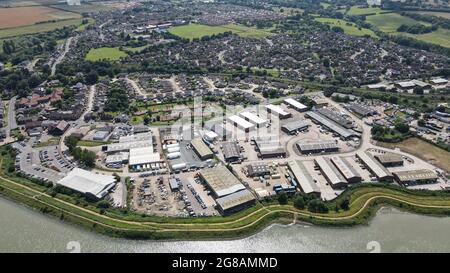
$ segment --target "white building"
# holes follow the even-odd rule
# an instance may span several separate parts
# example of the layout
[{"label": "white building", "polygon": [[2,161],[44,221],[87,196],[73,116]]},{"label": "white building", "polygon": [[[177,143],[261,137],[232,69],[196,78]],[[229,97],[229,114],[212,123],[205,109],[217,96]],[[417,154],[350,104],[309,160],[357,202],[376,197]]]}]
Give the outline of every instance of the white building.
[{"label": "white building", "polygon": [[57,184],[68,188],[78,192],[90,198],[97,199],[101,199],[108,194],[109,190],[113,188],[116,182],[115,177],[110,175],[97,174],[83,169],[78,168],[74,168],[67,176],[57,182]]},{"label": "white building", "polygon": [[239,114],[242,117],[247,121],[255,125],[259,128],[264,126],[268,121],[251,112],[245,111]]},{"label": "white building", "polygon": [[160,168],[160,164],[162,161],[161,157],[159,153],[154,153],[152,147],[147,147],[143,148],[140,148],[130,149],[129,162],[129,167],[137,170],[146,169],[158,169]]},{"label": "white building", "polygon": [[305,105],[299,102],[298,101],[291,98],[288,98],[284,100],[284,103],[288,105],[296,110],[300,112],[303,112],[308,110],[308,107]]},{"label": "white building", "polygon": [[250,130],[254,128],[254,124],[251,123],[240,117],[236,115],[233,115],[228,118],[231,123],[235,126],[245,131],[245,132],[249,132]]}]

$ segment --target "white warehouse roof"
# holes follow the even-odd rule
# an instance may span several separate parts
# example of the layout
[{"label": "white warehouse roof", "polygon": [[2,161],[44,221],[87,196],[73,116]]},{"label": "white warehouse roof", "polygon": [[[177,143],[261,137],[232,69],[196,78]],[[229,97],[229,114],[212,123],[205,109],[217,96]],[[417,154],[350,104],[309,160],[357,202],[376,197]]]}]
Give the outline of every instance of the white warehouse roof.
[{"label": "white warehouse roof", "polygon": [[90,195],[95,197],[99,199],[104,197],[108,192],[114,185],[116,181],[114,176],[108,175],[98,174],[78,168],[74,168],[67,176],[57,182],[58,184],[76,191],[86,195]]},{"label": "white warehouse roof", "polygon": [[296,100],[295,100],[291,98],[288,98],[284,100],[285,103],[299,110],[306,110],[308,107],[301,103]]},{"label": "white warehouse roof", "polygon": [[234,115],[227,118],[231,121],[231,122],[244,129],[250,129],[255,126],[251,123],[240,117],[236,115]]},{"label": "white warehouse roof", "polygon": [[253,113],[246,111],[243,112],[240,113],[240,114],[243,118],[248,120],[250,122],[256,125],[262,125],[264,124],[268,121],[260,117]]},{"label": "white warehouse roof", "polygon": [[290,114],[284,110],[280,107],[276,105],[270,104],[271,105],[266,105],[265,107],[272,112],[274,112],[278,114],[278,115],[285,116]]},{"label": "white warehouse roof", "polygon": [[142,148],[130,149],[129,165],[136,165],[153,163],[157,162],[161,162],[161,157],[159,153],[154,153],[152,147],[144,147],[146,148]]}]

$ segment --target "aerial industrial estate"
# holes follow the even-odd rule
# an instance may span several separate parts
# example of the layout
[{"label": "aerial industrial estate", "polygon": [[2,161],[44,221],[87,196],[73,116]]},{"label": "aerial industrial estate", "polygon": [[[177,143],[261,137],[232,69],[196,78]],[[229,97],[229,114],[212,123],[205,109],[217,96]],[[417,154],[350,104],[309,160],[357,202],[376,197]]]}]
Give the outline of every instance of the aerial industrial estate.
[{"label": "aerial industrial estate", "polygon": [[[225,1],[118,1],[71,1],[69,5],[58,2],[45,7],[81,17],[78,24],[61,26],[44,32],[10,35],[0,29],[0,64],[2,168],[0,186],[13,192],[21,185],[27,190],[39,192],[51,199],[41,200],[48,205],[62,201],[72,209],[81,207],[95,215],[113,217],[168,217],[182,221],[200,218],[225,219],[251,211],[260,212],[261,206],[286,206],[312,214],[347,213],[353,204],[346,192],[359,189],[446,194],[450,189],[450,110],[449,105],[450,45],[423,41],[422,35],[449,31],[449,18],[403,11],[396,1],[369,4],[365,1]],[[371,22],[372,16],[390,16],[394,14],[407,22],[417,21],[390,34]],[[417,35],[410,28],[417,25],[422,34]],[[7,6],[1,9],[22,8]]]}]

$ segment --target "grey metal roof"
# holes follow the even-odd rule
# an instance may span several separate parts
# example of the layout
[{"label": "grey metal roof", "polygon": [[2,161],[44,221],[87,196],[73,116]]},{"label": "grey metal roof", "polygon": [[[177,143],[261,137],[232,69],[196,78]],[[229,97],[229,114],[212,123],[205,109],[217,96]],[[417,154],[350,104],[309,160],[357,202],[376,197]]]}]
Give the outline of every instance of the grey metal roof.
[{"label": "grey metal roof", "polygon": [[358,136],[360,135],[351,130],[347,129],[328,119],[316,112],[312,111],[309,111],[305,114],[309,117],[315,120],[328,128],[334,132],[345,138],[348,138],[354,136]]},{"label": "grey metal roof", "polygon": [[357,152],[357,157],[364,162],[365,165],[379,178],[389,177],[392,176],[390,172],[375,159],[372,155],[367,152]]},{"label": "grey metal roof", "polygon": [[319,193],[321,192],[319,188],[314,182],[314,180],[304,165],[301,161],[289,161],[288,164],[289,168],[293,174],[300,186],[303,192],[308,194],[311,193]]}]

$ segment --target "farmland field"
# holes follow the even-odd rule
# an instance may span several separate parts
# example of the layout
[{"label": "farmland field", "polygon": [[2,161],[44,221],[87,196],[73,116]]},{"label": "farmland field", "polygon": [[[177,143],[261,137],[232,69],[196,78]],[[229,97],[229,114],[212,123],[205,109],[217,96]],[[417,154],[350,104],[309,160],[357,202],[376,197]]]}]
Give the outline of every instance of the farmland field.
[{"label": "farmland field", "polygon": [[353,23],[348,22],[343,20],[331,18],[316,18],[315,20],[319,22],[327,24],[331,26],[337,26],[342,28],[346,34],[351,35],[357,36],[361,36],[368,35],[372,37],[377,37],[377,36],[372,30],[363,28],[360,29]]},{"label": "farmland field", "polygon": [[65,4],[59,4],[50,6],[52,7],[64,10],[71,12],[80,13],[84,13],[105,11],[109,11],[114,9],[114,7],[110,5],[96,4],[83,3],[83,5],[77,6],[69,6]]},{"label": "farmland field", "polygon": [[174,35],[191,40],[195,38],[200,38],[206,36],[223,33],[229,31],[230,31],[242,37],[261,38],[269,36],[271,33],[266,30],[243,26],[244,25],[229,24],[221,26],[211,26],[191,23],[187,25],[173,27],[169,29],[169,32]]},{"label": "farmland field", "polygon": [[40,22],[44,22],[54,20],[61,20],[78,18],[82,17],[80,15],[75,13],[63,11],[51,8],[40,6],[30,7],[8,8],[0,8],[0,29],[7,28],[11,28],[34,24]]},{"label": "farmland field", "polygon": [[402,24],[407,25],[411,25],[420,24],[429,25],[429,24],[412,19],[413,18],[406,17],[396,13],[389,13],[385,14],[382,14],[367,16],[366,21],[371,24],[378,28],[380,31],[388,33],[396,32],[397,30]]},{"label": "farmland field", "polygon": [[127,56],[127,54],[117,48],[112,48],[105,47],[101,48],[91,49],[86,56],[85,59],[89,61],[110,60],[115,61],[113,60],[118,60],[122,58]]},{"label": "farmland field", "polygon": [[71,19],[67,20],[62,20],[54,22],[42,23],[31,25],[19,27],[4,29],[0,29],[0,38],[14,37],[22,35],[32,34],[37,33],[50,31],[67,26],[76,26],[81,25],[82,19]]}]

